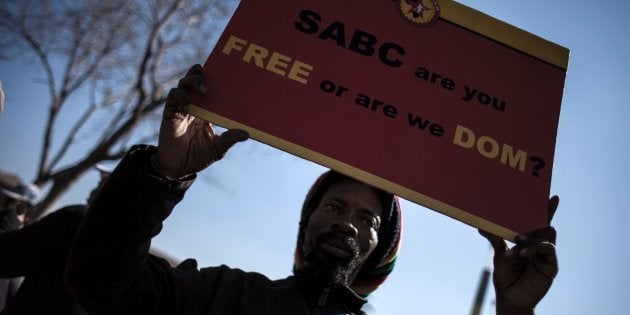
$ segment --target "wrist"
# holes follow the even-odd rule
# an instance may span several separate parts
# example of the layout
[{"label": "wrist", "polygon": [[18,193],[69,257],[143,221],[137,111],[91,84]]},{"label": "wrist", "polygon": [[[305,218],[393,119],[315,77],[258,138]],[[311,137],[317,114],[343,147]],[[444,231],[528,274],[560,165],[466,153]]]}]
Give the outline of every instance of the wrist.
[{"label": "wrist", "polygon": [[158,171],[153,164],[152,159],[156,155],[157,147],[146,145],[134,145],[130,150],[126,158],[125,159],[133,160],[143,168],[145,173],[150,180],[150,182],[157,183],[168,189],[177,190],[185,190],[189,188],[196,178],[196,174],[191,174],[178,179],[173,179],[166,176]]},{"label": "wrist", "polygon": [[534,315],[535,311],[533,307],[529,309],[523,310],[518,309],[509,304],[509,303],[502,298],[498,296],[496,298],[496,315]]},{"label": "wrist", "polygon": [[185,174],[183,175],[179,174],[178,170],[174,169],[170,169],[163,166],[163,164],[159,163],[158,152],[150,157],[150,165],[155,172],[166,179],[170,180],[181,181],[185,180],[194,174]]}]

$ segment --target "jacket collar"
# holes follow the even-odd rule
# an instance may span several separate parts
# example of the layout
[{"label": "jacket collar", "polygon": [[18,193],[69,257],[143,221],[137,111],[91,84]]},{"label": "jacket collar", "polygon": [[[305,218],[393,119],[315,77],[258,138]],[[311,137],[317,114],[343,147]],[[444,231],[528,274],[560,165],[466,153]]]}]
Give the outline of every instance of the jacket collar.
[{"label": "jacket collar", "polygon": [[326,284],[319,280],[311,279],[307,276],[303,275],[288,277],[293,278],[311,310],[321,310],[323,314],[327,314],[323,311],[331,311],[352,314],[363,314],[361,309],[366,302],[367,304],[367,299],[363,298],[350,288],[346,286],[335,284]]}]

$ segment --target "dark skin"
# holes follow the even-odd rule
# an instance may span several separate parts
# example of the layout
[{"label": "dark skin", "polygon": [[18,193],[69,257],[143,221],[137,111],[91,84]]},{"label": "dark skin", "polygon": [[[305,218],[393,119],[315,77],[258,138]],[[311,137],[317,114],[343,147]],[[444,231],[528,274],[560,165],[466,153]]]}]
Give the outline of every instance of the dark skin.
[{"label": "dark skin", "polygon": [[550,225],[559,203],[559,196],[552,196],[548,204],[548,226],[526,234],[516,235],[516,244],[512,248],[508,247],[506,241],[495,235],[479,230],[480,234],[488,239],[495,251],[493,280],[496,296],[496,306],[497,314],[529,315],[534,314],[534,309],[538,302],[542,299],[549,289],[559,270],[555,246],[556,242],[556,230]]},{"label": "dark skin", "polygon": [[382,212],[382,203],[376,190],[368,185],[350,179],[339,181],[331,186],[324,194],[319,204],[310,217],[304,231],[304,242],[302,249],[305,255],[305,267],[309,269],[311,260],[307,258],[312,255],[319,257],[317,260],[330,265],[338,265],[343,267],[337,269],[343,271],[343,279],[336,279],[343,285],[349,286],[366,260],[376,247],[378,243],[378,233]]},{"label": "dark skin", "polygon": [[[185,113],[185,109],[190,103],[190,94],[194,93],[202,96],[206,94],[200,65],[192,66],[186,75],[179,83],[178,87],[170,91],[166,102],[160,132],[158,150],[153,162],[157,170],[163,175],[173,179],[181,179],[204,169],[224,156],[228,149],[238,142],[248,139],[249,135],[244,130],[232,129],[218,135],[213,131],[211,124]],[[534,315],[534,308],[549,289],[558,271],[558,266],[555,248],[556,233],[553,227],[549,226],[544,228],[516,237],[516,245],[510,249],[502,238],[483,231],[479,232],[489,240],[495,251],[493,281],[497,298],[497,314],[504,315]],[[550,223],[559,201],[559,197],[555,196],[550,199],[548,210]],[[328,254],[335,253],[334,249],[328,248]]]}]

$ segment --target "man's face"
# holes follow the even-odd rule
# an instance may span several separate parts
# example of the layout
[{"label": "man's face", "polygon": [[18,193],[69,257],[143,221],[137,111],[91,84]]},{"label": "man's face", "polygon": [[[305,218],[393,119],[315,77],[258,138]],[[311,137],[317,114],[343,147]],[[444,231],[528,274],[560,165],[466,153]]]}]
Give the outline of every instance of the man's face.
[{"label": "man's face", "polygon": [[373,187],[348,179],[343,179],[333,184],[323,195],[318,206],[311,215],[304,231],[303,251],[306,265],[311,264],[311,267],[323,268],[339,274],[332,277],[341,278],[333,281],[340,281],[347,285],[352,281],[365,261],[378,244],[378,231],[381,221],[383,206],[378,193]]}]

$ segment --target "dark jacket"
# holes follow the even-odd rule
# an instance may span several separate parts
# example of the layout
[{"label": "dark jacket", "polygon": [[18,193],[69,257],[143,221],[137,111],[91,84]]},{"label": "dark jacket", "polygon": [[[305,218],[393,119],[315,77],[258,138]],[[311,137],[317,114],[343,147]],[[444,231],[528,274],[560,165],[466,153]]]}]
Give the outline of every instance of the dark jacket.
[{"label": "dark jacket", "polygon": [[223,266],[198,269],[194,260],[189,259],[172,269],[164,259],[147,259],[151,238],[159,233],[163,221],[182,198],[194,179],[181,182],[164,179],[152,169],[149,160],[156,148],[147,146],[135,146],[120,163],[93,201],[76,237],[68,261],[66,272],[67,287],[82,306],[92,314],[313,314],[359,314],[362,306],[366,301],[346,287],[325,288],[321,286],[303,285],[306,281],[292,276],[285,279],[273,281],[258,273],[251,273]]},{"label": "dark jacket", "polygon": [[23,315],[32,314],[84,314],[65,288],[63,277],[67,255],[75,234],[81,222],[86,207],[82,205],[66,206],[54,212],[40,220],[19,230],[15,230],[7,233],[0,234],[0,276],[5,278],[24,277],[24,280],[16,293],[7,303],[1,314],[19,314]]}]

